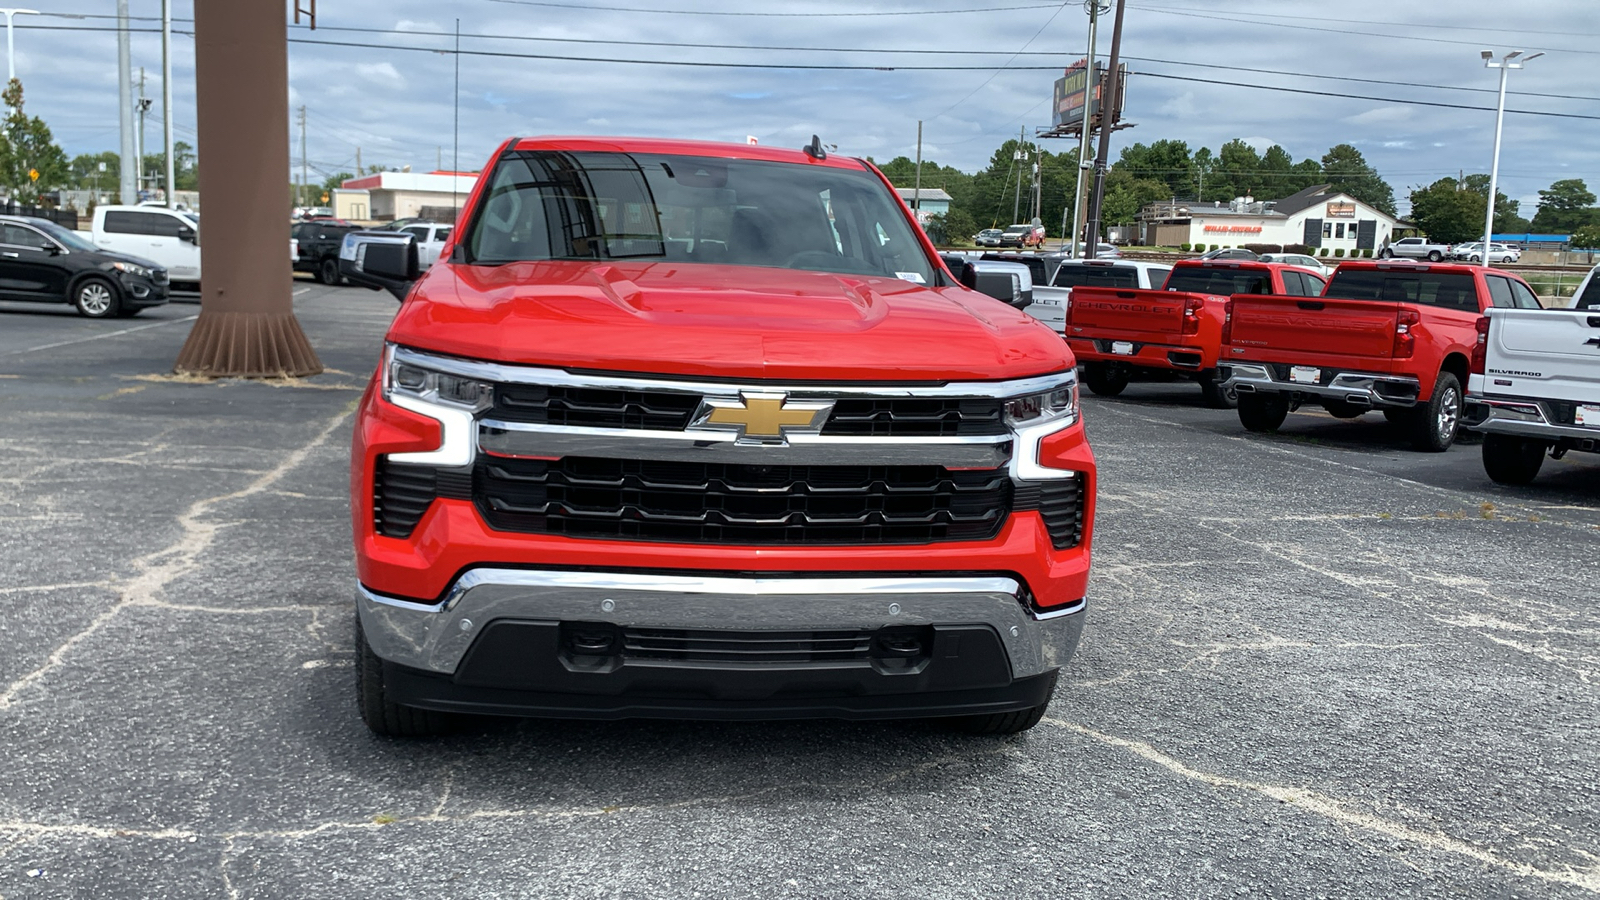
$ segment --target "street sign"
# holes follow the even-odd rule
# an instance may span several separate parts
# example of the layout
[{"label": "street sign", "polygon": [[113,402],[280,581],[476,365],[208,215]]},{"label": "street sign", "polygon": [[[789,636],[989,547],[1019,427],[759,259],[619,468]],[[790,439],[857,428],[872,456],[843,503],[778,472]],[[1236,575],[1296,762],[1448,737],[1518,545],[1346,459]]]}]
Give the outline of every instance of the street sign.
[{"label": "street sign", "polygon": [[36,182],[40,178],[40,174],[37,169],[30,168],[28,174],[31,181]]}]

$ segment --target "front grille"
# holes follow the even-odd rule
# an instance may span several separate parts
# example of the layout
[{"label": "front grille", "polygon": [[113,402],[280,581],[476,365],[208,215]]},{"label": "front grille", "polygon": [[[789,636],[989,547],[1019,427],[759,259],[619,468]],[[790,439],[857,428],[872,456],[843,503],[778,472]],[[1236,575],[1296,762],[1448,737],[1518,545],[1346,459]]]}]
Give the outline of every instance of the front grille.
[{"label": "front grille", "polygon": [[555,461],[483,457],[475,468],[473,497],[489,525],[497,530],[587,537],[731,544],[830,544],[919,543],[989,539],[999,532],[1012,507],[1012,485],[1004,469],[948,471],[938,466],[764,466],[566,457]]},{"label": "front grille", "polygon": [[866,660],[870,654],[874,632],[857,630],[785,632],[753,632],[648,628],[623,628],[622,633],[622,654],[623,658],[684,662],[733,663],[759,664],[770,663],[843,662]]},{"label": "front grille", "polygon": [[700,397],[689,394],[580,388],[559,386],[502,384],[495,387],[493,406],[487,417],[513,422],[588,427],[681,431],[686,428],[700,403]]},{"label": "front grille", "polygon": [[1083,481],[1081,476],[1076,478],[1029,483],[1016,492],[1015,505],[1018,510],[1038,510],[1055,548],[1062,549],[1078,546],[1082,542],[1086,511]]},{"label": "front grille", "polygon": [[832,414],[821,432],[825,435],[915,436],[1003,435],[1008,430],[1002,416],[1002,404],[1000,400],[983,398],[964,399],[954,398],[923,399],[917,398],[882,399],[862,399],[851,398],[837,400]]},{"label": "front grille", "polygon": [[[618,390],[518,384],[496,385],[493,405],[485,417],[509,422],[607,428],[679,431],[687,429],[702,399],[698,395],[661,391]],[[822,432],[826,435],[875,436],[934,436],[1005,435],[1001,401],[990,398],[847,398],[838,400]]]}]

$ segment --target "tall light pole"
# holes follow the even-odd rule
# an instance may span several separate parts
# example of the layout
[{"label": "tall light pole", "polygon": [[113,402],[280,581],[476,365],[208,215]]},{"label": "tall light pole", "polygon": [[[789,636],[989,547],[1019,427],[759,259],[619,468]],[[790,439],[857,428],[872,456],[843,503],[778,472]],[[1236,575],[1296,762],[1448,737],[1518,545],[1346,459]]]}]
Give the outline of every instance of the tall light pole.
[{"label": "tall light pole", "polygon": [[173,141],[172,80],[171,53],[171,29],[172,19],[171,0],[162,0],[163,115],[165,170],[164,174],[165,194],[167,206],[171,209],[175,204],[175,173]]},{"label": "tall light pole", "polygon": [[1502,136],[1508,71],[1512,69],[1521,69],[1525,63],[1545,54],[1538,52],[1517,61],[1524,51],[1513,51],[1496,60],[1492,50],[1482,50],[1481,55],[1487,68],[1500,70],[1500,79],[1490,181],[1481,256],[1482,265],[1487,268],[1490,264],[1490,246],[1497,194],[1497,178]]},{"label": "tall light pole", "polygon": [[126,205],[137,204],[137,189],[136,176],[138,165],[135,144],[128,0],[117,0],[117,28],[119,91],[119,127],[120,133],[119,156],[119,203]]},{"label": "tall light pole", "polygon": [[20,14],[40,14],[37,10],[14,8],[2,8],[0,12],[5,15],[6,23],[8,66],[8,81],[16,78],[13,33],[13,16]]},{"label": "tall light pole", "polygon": [[[1081,128],[1078,161],[1073,202],[1073,228],[1070,245],[1072,258],[1079,258],[1079,239],[1083,226],[1083,214],[1084,178],[1091,166],[1088,159],[1091,135],[1090,120],[1088,108],[1090,94],[1085,93],[1084,112]],[[1105,3],[1100,0],[1089,0],[1085,5],[1090,18],[1086,58],[1086,89],[1093,91],[1098,18],[1102,14],[1110,11],[1109,3]]]}]

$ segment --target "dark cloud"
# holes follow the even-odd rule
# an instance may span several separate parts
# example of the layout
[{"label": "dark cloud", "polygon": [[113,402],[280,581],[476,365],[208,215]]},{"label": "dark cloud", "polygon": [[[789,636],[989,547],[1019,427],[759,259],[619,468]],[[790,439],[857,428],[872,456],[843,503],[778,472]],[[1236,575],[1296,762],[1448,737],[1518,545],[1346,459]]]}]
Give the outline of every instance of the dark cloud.
[{"label": "dark cloud", "polygon": [[[1023,0],[1001,0],[990,12],[938,14],[985,5],[974,0],[931,0],[927,3],[826,0],[733,5],[701,0],[598,0],[584,8],[493,0],[324,0],[317,32],[293,31],[293,37],[368,46],[290,45],[290,103],[308,107],[308,160],[315,173],[352,169],[358,146],[365,164],[451,165],[453,60],[445,51],[458,16],[465,35],[828,48],[827,52],[713,49],[463,38],[463,50],[618,59],[628,63],[475,56],[461,58],[461,164],[478,167],[498,141],[511,134],[580,133],[664,135],[799,146],[815,132],[845,153],[883,158],[914,154],[917,120],[924,120],[924,157],[970,170],[983,166],[1001,140],[1047,122],[1053,73],[1017,67],[1064,64],[1083,55],[1087,18],[1077,0],[1062,7]],[[1492,107],[1494,94],[1400,86],[1402,82],[1494,89],[1497,75],[1481,66],[1479,48],[1545,50],[1547,55],[1511,77],[1510,107],[1597,115],[1596,102],[1527,96],[1527,92],[1598,96],[1593,70],[1600,59],[1600,4],[1536,0],[1517,4],[1456,0],[1443,18],[1437,5],[1357,0],[1333,6],[1258,0],[1156,2],[1130,5],[1123,48],[1134,70],[1323,91],[1333,97],[1271,92],[1239,86],[1138,77],[1130,85],[1127,118],[1138,126],[1115,136],[1112,147],[1169,137],[1215,148],[1233,137],[1282,145],[1296,158],[1319,157],[1336,142],[1355,144],[1403,196],[1410,187],[1458,172],[1488,171],[1492,148],[1493,112],[1406,105],[1404,99]],[[70,154],[116,148],[115,39],[111,33],[17,29],[18,66],[32,112],[46,118]],[[1504,190],[1532,212],[1537,190],[1560,178],[1581,177],[1600,185],[1600,121],[1507,115],[1501,170]],[[174,39],[176,136],[194,144],[193,53],[189,37]],[[145,65],[156,106],[147,131],[153,149],[160,144],[159,36],[136,34],[134,65]],[[882,66],[889,72],[646,65],[639,61]],[[861,14],[916,10],[915,15],[768,16],[652,13],[598,9],[594,6],[722,11]],[[1378,79],[1385,83],[1342,82],[1184,66],[1179,62]],[[64,0],[57,12],[104,16],[116,11],[113,0]],[[858,49],[996,51],[967,56],[843,52]],[[105,25],[108,20],[31,17],[30,25]],[[134,16],[158,16],[157,0],[130,0]],[[192,18],[192,0],[176,0],[176,16]],[[340,28],[375,28],[400,33],[368,34]],[[1100,53],[1110,50],[1108,26],[1101,32]]]}]

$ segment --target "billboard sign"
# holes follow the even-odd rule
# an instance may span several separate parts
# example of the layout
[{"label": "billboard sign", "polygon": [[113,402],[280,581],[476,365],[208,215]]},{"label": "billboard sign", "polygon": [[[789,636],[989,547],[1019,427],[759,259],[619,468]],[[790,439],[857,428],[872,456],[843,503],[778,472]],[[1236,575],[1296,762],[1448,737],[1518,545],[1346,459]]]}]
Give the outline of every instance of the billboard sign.
[{"label": "billboard sign", "polygon": [[[1053,110],[1053,124],[1055,128],[1080,128],[1086,115],[1092,120],[1101,115],[1105,65],[1096,62],[1092,79],[1086,59],[1081,59],[1066,69],[1064,76],[1055,82]],[[1120,75],[1116,99],[1111,112],[1112,122],[1120,119],[1125,90],[1127,71],[1126,66],[1119,66]]]}]

